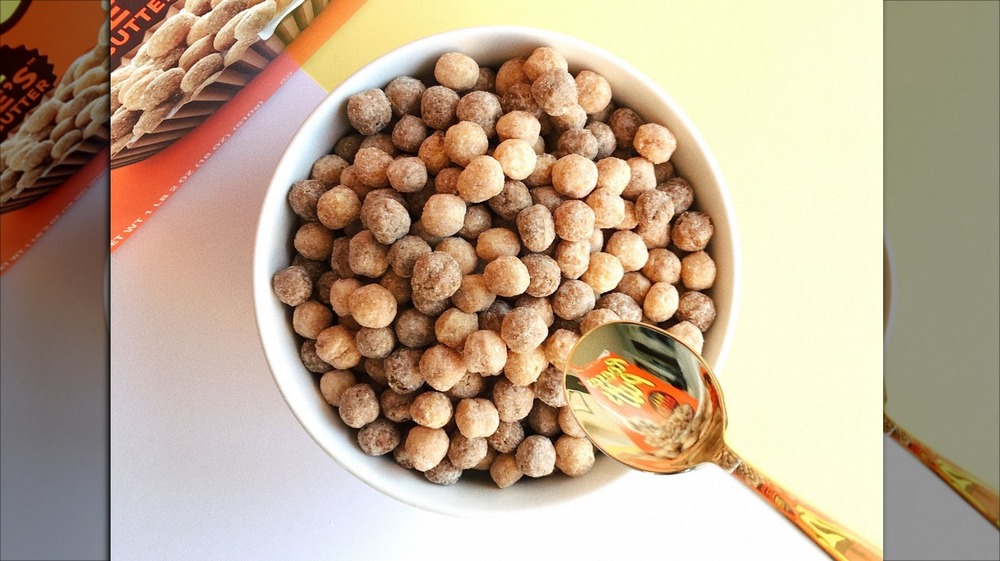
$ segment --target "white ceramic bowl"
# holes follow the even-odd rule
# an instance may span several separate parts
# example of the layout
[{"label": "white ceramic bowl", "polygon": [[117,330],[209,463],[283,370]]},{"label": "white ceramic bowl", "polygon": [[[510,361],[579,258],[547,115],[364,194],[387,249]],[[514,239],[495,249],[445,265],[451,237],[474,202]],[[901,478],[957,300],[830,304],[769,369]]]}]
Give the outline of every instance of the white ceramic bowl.
[{"label": "white ceramic bowl", "polygon": [[740,291],[740,258],[732,206],[719,169],[705,143],[677,105],[656,85],[624,61],[580,40],[544,30],[502,26],[461,29],[418,40],[388,53],[356,72],[320,103],[293,138],[278,165],[264,201],[258,225],[253,268],[253,286],[256,314],[262,344],[276,383],[295,416],[317,443],[349,472],[381,492],[414,506],[443,513],[475,516],[490,513],[521,510],[566,501],[598,489],[628,472],[628,468],[609,458],[601,456],[587,475],[575,478],[556,475],[536,480],[526,478],[509,488],[500,491],[486,478],[464,478],[452,486],[437,486],[426,481],[417,471],[400,469],[391,459],[366,456],[356,444],[354,431],[347,428],[318,392],[316,377],[299,362],[299,343],[291,327],[291,311],[276,299],[270,286],[273,273],[289,265],[294,253],[290,243],[297,221],[286,200],[288,189],[294,181],[308,177],[312,162],[329,152],[336,141],[349,131],[345,102],[351,94],[373,87],[383,87],[394,77],[405,74],[431,79],[434,61],[443,53],[458,50],[471,56],[482,65],[496,66],[514,56],[527,56],[538,46],[552,46],[566,57],[573,73],[585,68],[603,74],[611,84],[617,104],[634,109],[644,119],[667,125],[676,136],[678,147],[672,158],[677,170],[695,186],[696,207],[710,214],[716,229],[709,250],[718,266],[718,277],[713,290],[718,316],[706,337],[704,355],[715,370],[719,370],[729,348]]}]

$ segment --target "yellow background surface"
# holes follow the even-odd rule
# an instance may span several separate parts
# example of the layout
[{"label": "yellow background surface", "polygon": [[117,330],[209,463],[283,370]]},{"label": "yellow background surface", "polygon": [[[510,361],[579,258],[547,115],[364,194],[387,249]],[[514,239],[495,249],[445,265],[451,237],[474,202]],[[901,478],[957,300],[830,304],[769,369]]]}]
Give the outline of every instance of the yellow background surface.
[{"label": "yellow background surface", "polygon": [[307,68],[328,90],[376,57],[413,40],[442,31],[470,26],[502,24],[538,27],[576,36],[627,60],[660,85],[677,101],[708,142],[728,181],[742,239],[743,297],[731,352],[721,377],[730,417],[728,439],[733,448],[776,481],[878,546],[882,545],[882,2],[873,1],[801,2],[671,2],[515,1],[493,2],[369,0],[317,54]]}]

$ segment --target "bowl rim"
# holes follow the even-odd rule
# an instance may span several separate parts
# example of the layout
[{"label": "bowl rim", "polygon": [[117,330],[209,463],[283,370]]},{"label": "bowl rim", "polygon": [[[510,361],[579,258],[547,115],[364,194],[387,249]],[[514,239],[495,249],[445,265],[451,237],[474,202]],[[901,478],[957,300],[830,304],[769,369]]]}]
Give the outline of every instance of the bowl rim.
[{"label": "bowl rim", "polygon": [[[707,165],[707,174],[714,178],[729,231],[732,281],[726,325],[713,367],[716,376],[724,368],[733,342],[742,295],[742,260],[739,233],[732,199],[723,173],[707,143],[684,111],[659,85],[630,63],[603,48],[571,35],[542,28],[512,25],[487,25],[457,28],[420,37],[390,49],[354,71],[328,92],[299,125],[287,144],[267,184],[256,224],[251,278],[255,320],[259,340],[272,378],[286,404],[298,423],[324,452],[352,475],[374,489],[401,502],[428,511],[455,516],[475,517],[508,513],[512,510],[495,510],[445,505],[386,488],[378,470],[363,469],[346,462],[327,445],[311,426],[290,396],[280,373],[283,365],[265,334],[269,320],[265,313],[273,298],[271,279],[274,273],[266,268],[266,256],[276,247],[270,234],[268,217],[272,214],[277,198],[273,191],[280,189],[287,191],[287,185],[277,183],[282,170],[298,159],[292,148],[304,142],[311,122],[330,112],[329,106],[362,76],[383,65],[386,59],[414,51],[425,50],[429,45],[454,43],[453,39],[490,34],[510,35],[541,45],[568,45],[589,56],[595,56],[619,68],[661,101],[692,138],[696,149]],[[577,499],[585,494],[563,494],[546,503],[532,506],[542,508]],[[607,458],[619,471],[607,483],[634,472],[618,462]],[[410,68],[427,61],[417,60]],[[527,506],[515,510],[524,511]]]}]

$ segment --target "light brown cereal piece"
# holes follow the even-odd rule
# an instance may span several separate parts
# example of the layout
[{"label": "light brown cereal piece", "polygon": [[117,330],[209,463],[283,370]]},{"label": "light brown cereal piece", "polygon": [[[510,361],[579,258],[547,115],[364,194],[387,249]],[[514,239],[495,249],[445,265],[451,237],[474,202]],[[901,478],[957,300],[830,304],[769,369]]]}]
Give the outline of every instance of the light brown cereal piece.
[{"label": "light brown cereal piece", "polygon": [[332,406],[339,407],[341,403],[341,397],[347,389],[354,386],[357,382],[354,374],[349,370],[328,370],[320,377],[319,386],[321,394],[326,401]]},{"label": "light brown cereal piece", "polygon": [[533,310],[540,316],[547,327],[551,326],[554,320],[554,315],[552,311],[550,301],[546,298],[536,297],[525,294],[518,297],[514,304],[516,308],[524,307]]},{"label": "light brown cereal piece", "polygon": [[[377,389],[382,389],[386,387],[388,382],[383,359],[373,358],[365,358],[363,365],[363,369],[368,375],[372,382],[376,385]],[[364,328],[359,328],[363,330]]]},{"label": "light brown cereal piece", "polygon": [[545,343],[545,349],[546,359],[561,372],[565,370],[568,357],[573,347],[579,339],[579,334],[574,331],[566,329],[556,329]]},{"label": "light brown cereal piece", "polygon": [[669,250],[662,248],[655,248],[649,251],[649,255],[646,263],[642,269],[643,275],[652,282],[663,282],[671,284],[676,284],[680,278],[682,266],[681,261],[676,254]]},{"label": "light brown cereal piece", "polygon": [[561,203],[553,213],[554,226],[555,234],[563,240],[573,242],[589,240],[594,230],[596,217],[593,209],[583,201],[575,199],[570,199]]},{"label": "light brown cereal piece", "polygon": [[556,260],[549,256],[542,254],[529,254],[520,259],[529,272],[529,283],[525,293],[533,297],[547,297],[555,292],[561,282],[561,271]]},{"label": "light brown cereal piece", "polygon": [[581,70],[574,79],[578,90],[578,102],[588,115],[597,113],[608,106],[611,101],[612,95],[612,91],[610,85],[605,77],[597,73],[590,70]]},{"label": "light brown cereal piece", "polygon": [[468,399],[476,397],[484,392],[486,385],[485,377],[478,373],[468,372],[453,386],[444,393],[453,400]]},{"label": "light brown cereal piece", "polygon": [[547,404],[537,399],[527,417],[528,427],[537,435],[541,435],[550,438],[557,436],[560,431],[558,423],[558,409]]},{"label": "light brown cereal piece", "polygon": [[627,199],[632,201],[636,201],[639,195],[647,191],[654,190],[656,186],[655,175],[655,169],[653,163],[642,156],[629,158],[625,160],[630,169],[630,179],[621,195]]},{"label": "light brown cereal piece", "polygon": [[359,324],[365,327],[374,329],[388,327],[396,316],[397,306],[397,301],[390,291],[378,284],[370,284],[358,288],[352,292],[349,298],[349,307],[351,314]]},{"label": "light brown cereal piece", "polygon": [[404,442],[404,449],[414,469],[424,472],[433,468],[437,465],[446,457],[449,445],[449,438],[446,432],[440,428],[430,428],[417,425],[410,429]]},{"label": "light brown cereal piece", "polygon": [[504,369],[504,374],[508,380],[518,385],[527,386],[534,383],[548,364],[544,351],[540,345],[523,352],[512,352],[508,354],[507,364]]},{"label": "light brown cereal piece", "polygon": [[457,291],[461,284],[462,276],[458,263],[447,253],[435,251],[419,257],[414,264],[412,280],[413,294],[415,303],[418,296],[433,300],[445,299],[449,298]]},{"label": "light brown cereal piece", "polygon": [[685,251],[694,252],[703,250],[709,242],[714,232],[714,228],[711,218],[705,213],[694,211],[685,211],[678,216],[673,228],[672,239],[675,246]]},{"label": "light brown cereal piece", "polygon": [[443,85],[436,85],[427,88],[421,96],[420,109],[420,115],[425,124],[432,129],[444,131],[455,122],[456,118],[455,114],[460,95],[453,90]]},{"label": "light brown cereal piece", "polygon": [[531,88],[533,97],[540,108],[548,114],[554,116],[562,115],[577,105],[577,91],[576,84],[571,74],[564,69],[554,68],[546,71],[533,80]]},{"label": "light brown cereal piece", "polygon": [[338,411],[341,419],[349,426],[356,429],[362,427],[378,418],[379,412],[379,401],[373,389],[369,384],[360,383],[347,388],[341,393]]},{"label": "light brown cereal piece", "polygon": [[592,288],[596,294],[601,294],[614,290],[621,280],[624,274],[624,269],[619,259],[615,256],[609,253],[601,252],[595,252],[590,255],[588,269],[580,278]]},{"label": "light brown cereal piece", "polygon": [[504,297],[513,297],[524,293],[530,283],[530,277],[526,266],[517,257],[509,255],[500,255],[484,267],[483,278],[488,289],[496,295]]},{"label": "light brown cereal piece", "polygon": [[626,160],[615,157],[607,157],[598,161],[595,165],[598,171],[597,182],[596,184],[598,188],[607,188],[612,192],[621,195],[631,180],[631,168]]},{"label": "light brown cereal piece", "polygon": [[390,245],[404,236],[410,231],[411,221],[408,211],[401,203],[388,197],[376,197],[368,196],[362,205],[360,218],[364,227],[371,231],[374,238],[381,244]]},{"label": "light brown cereal piece", "polygon": [[468,240],[477,240],[480,234],[492,227],[492,218],[490,213],[484,205],[468,205],[462,228],[457,234]]},{"label": "light brown cereal piece", "polygon": [[495,433],[500,423],[499,414],[495,405],[487,399],[481,398],[461,399],[455,410],[455,420],[459,432],[467,438],[483,438],[488,437]]},{"label": "light brown cereal piece", "polygon": [[[559,115],[549,115],[549,120],[551,124],[552,134],[558,136],[570,130],[582,130],[587,121],[587,116],[583,109],[577,104],[574,103],[569,105],[565,111]],[[558,146],[558,139],[555,144]]]},{"label": "light brown cereal piece", "polygon": [[470,438],[466,437],[461,433],[451,435],[447,457],[455,467],[462,469],[473,469],[487,456],[488,444],[486,438],[482,437]]},{"label": "light brown cereal piece", "polygon": [[381,456],[392,452],[401,442],[401,431],[396,424],[387,419],[379,418],[362,427],[358,433],[357,438],[360,447],[365,454],[372,456]]},{"label": "light brown cereal piece", "polygon": [[503,300],[497,299],[485,309],[479,313],[480,321],[480,328],[494,331],[498,333],[502,330],[502,320],[512,309],[511,305]]},{"label": "light brown cereal piece", "polygon": [[588,473],[595,463],[594,447],[588,439],[566,435],[562,435],[554,443],[555,455],[555,467],[568,476],[575,477]]},{"label": "light brown cereal piece", "polygon": [[330,285],[329,296],[330,304],[335,313],[339,316],[347,316],[351,314],[350,307],[350,297],[354,291],[361,287],[363,283],[352,277],[351,278],[337,279]]},{"label": "light brown cereal piece", "polygon": [[536,204],[519,211],[516,220],[517,227],[526,249],[533,252],[544,252],[556,239],[556,228],[552,215],[547,208],[540,204]]},{"label": "light brown cereal piece", "polygon": [[486,453],[485,457],[474,467],[472,469],[480,471],[489,471],[491,467],[493,462],[499,454],[496,450],[489,446],[487,446]]},{"label": "light brown cereal piece", "polygon": [[657,282],[652,285],[647,293],[642,306],[645,314],[650,320],[657,323],[666,321],[672,317],[676,311],[678,306],[678,293],[676,287],[671,284],[663,282]]},{"label": "light brown cereal piece", "polygon": [[457,308],[450,308],[437,317],[435,324],[435,335],[438,342],[457,350],[462,350],[468,336],[478,329],[478,316],[474,313],[466,313]]},{"label": "light brown cereal piece", "polygon": [[583,335],[598,327],[607,323],[621,320],[617,313],[609,309],[597,308],[585,314],[580,323],[580,330]]},{"label": "light brown cereal piece", "polygon": [[391,137],[393,144],[400,150],[407,153],[414,154],[418,153],[420,147],[428,135],[428,128],[419,117],[412,115],[403,115],[393,127]]},{"label": "light brown cereal piece", "polygon": [[[524,180],[525,184],[531,187],[547,187],[551,188],[552,176],[552,169],[557,159],[554,155],[545,153],[538,154],[534,171]],[[558,195],[554,189],[551,190]],[[550,205],[546,204],[547,208]]]},{"label": "light brown cereal piece", "polygon": [[716,316],[716,311],[713,299],[700,291],[688,291],[681,295],[679,299],[676,315],[678,320],[690,322],[702,331],[707,331],[713,322]]},{"label": "light brown cereal piece", "polygon": [[315,339],[321,331],[332,325],[333,319],[333,312],[321,303],[315,300],[308,300],[296,306],[293,311],[293,321],[292,319],[293,330],[300,336],[310,339]]},{"label": "light brown cereal piece", "polygon": [[633,148],[633,140],[638,129],[644,122],[634,110],[624,107],[620,107],[613,112],[608,119],[608,124],[611,128],[616,140],[617,145],[619,149],[629,149]]},{"label": "light brown cereal piece", "polygon": [[441,237],[454,236],[464,225],[466,210],[466,202],[459,196],[441,193],[430,196],[422,210],[421,221],[427,232],[434,236]]},{"label": "light brown cereal piece", "polygon": [[358,132],[364,135],[372,135],[384,129],[392,119],[392,107],[384,91],[377,88],[372,88],[349,96],[347,103],[347,114],[349,122]]},{"label": "light brown cereal piece", "polygon": [[504,316],[502,320],[500,334],[510,351],[517,353],[526,353],[541,346],[549,332],[542,317],[535,310],[525,307],[517,307]]},{"label": "light brown cereal piece", "polygon": [[411,420],[409,409],[417,394],[414,392],[404,394],[395,390],[390,387],[383,391],[379,398],[380,408],[383,415],[389,420],[396,423],[403,423]]},{"label": "light brown cereal piece", "polygon": [[391,187],[397,191],[403,193],[413,193],[421,190],[427,184],[428,178],[427,168],[423,161],[417,157],[401,157],[392,161],[386,169],[386,175]]},{"label": "light brown cereal piece", "polygon": [[583,429],[570,407],[564,406],[559,409],[558,419],[560,428],[564,434],[575,437],[582,438],[586,438],[587,434]]},{"label": "light brown cereal piece", "polygon": [[442,428],[452,419],[453,407],[449,398],[443,393],[436,391],[426,391],[417,395],[411,403],[409,411],[412,420],[421,426],[432,428]]},{"label": "light brown cereal piece", "polygon": [[360,354],[364,357],[371,359],[383,359],[389,356],[394,349],[396,344],[396,338],[392,327],[372,328],[363,327],[356,332],[355,341]]},{"label": "light brown cereal piece", "polygon": [[586,282],[571,279],[564,282],[555,293],[552,303],[553,311],[558,317],[569,320],[578,320],[595,307],[596,297],[592,288]]},{"label": "light brown cereal piece", "polygon": [[407,76],[400,76],[391,80],[385,88],[384,93],[389,101],[394,115],[398,117],[408,115],[415,116],[419,115],[421,99],[426,87],[421,81],[413,77]]},{"label": "light brown cereal piece", "polygon": [[567,279],[577,279],[586,272],[589,265],[590,254],[591,254],[589,241],[569,241],[563,240],[558,243],[556,250],[555,258],[560,268],[563,277]]},{"label": "light brown cereal piece", "polygon": [[388,290],[396,300],[398,305],[403,305],[412,301],[412,288],[409,279],[401,277],[392,270],[388,270],[379,282],[379,284]]},{"label": "light brown cereal piece", "polygon": [[388,386],[401,394],[408,394],[418,389],[425,383],[419,369],[419,363],[424,351],[416,349],[404,348],[398,348],[384,360],[384,365]]},{"label": "light brown cereal piece", "polygon": [[539,137],[541,126],[536,116],[530,112],[517,110],[505,113],[499,117],[496,123],[496,131],[501,141],[519,139],[531,144]]},{"label": "light brown cereal piece", "polygon": [[340,157],[334,154],[328,154],[316,160],[313,164],[310,171],[310,179],[318,180],[322,182],[329,188],[339,185],[342,172],[349,165],[347,161]]},{"label": "light brown cereal piece", "polygon": [[677,146],[676,139],[671,131],[664,126],[656,123],[645,123],[637,128],[633,141],[633,146],[640,155],[655,164],[663,163],[669,160]]},{"label": "light brown cereal piece", "polygon": [[509,453],[499,453],[489,468],[490,476],[499,489],[503,489],[507,488],[514,484],[525,475],[518,466],[514,455]]},{"label": "light brown cereal piece", "polygon": [[453,349],[442,344],[438,344],[427,349],[420,358],[419,365],[420,375],[429,386],[439,391],[446,391],[456,384],[466,373],[465,365],[460,354]]},{"label": "light brown cereal piece", "polygon": [[479,67],[475,60],[463,53],[457,52],[447,52],[440,56],[435,63],[433,74],[437,82],[455,91],[469,90],[475,85],[479,77]]},{"label": "light brown cereal piece", "polygon": [[695,325],[687,321],[682,321],[666,329],[667,333],[673,336],[699,354],[703,351],[704,339],[702,331]]},{"label": "light brown cereal piece", "polygon": [[531,54],[523,63],[522,70],[528,81],[533,82],[546,72],[552,70],[557,70],[568,71],[568,63],[564,56],[552,47],[541,46],[533,50]]},{"label": "light brown cereal piece", "polygon": [[506,364],[508,355],[506,344],[502,338],[497,332],[489,330],[477,330],[466,337],[463,352],[463,360],[468,371],[487,375],[495,375],[501,372]]},{"label": "light brown cereal piece", "polygon": [[447,167],[439,171],[437,175],[433,177],[433,192],[436,193],[458,195],[457,186],[458,178],[463,168],[455,166],[451,167]]},{"label": "light brown cereal piece", "polygon": [[352,236],[349,245],[348,260],[351,271],[356,274],[373,278],[377,278],[384,274],[388,267],[388,247],[378,242],[370,231],[364,230]]},{"label": "light brown cereal piece", "polygon": [[552,442],[548,437],[536,434],[527,436],[518,447],[515,453],[515,460],[518,468],[526,475],[530,477],[540,477],[548,475],[554,471],[556,454]]},{"label": "light brown cereal piece", "polygon": [[495,87],[496,91],[500,96],[504,95],[511,86],[517,83],[530,84],[531,80],[524,74],[523,67],[526,58],[520,57],[515,57],[504,62],[497,70],[495,81]]},{"label": "light brown cereal piece", "polygon": [[521,247],[520,241],[516,233],[509,229],[498,227],[496,228],[491,228],[483,232],[478,236],[476,246],[476,252],[480,259],[488,262],[492,261],[501,256],[516,256],[520,253]]},{"label": "light brown cereal piece", "polygon": [[376,189],[389,187],[390,185],[387,173],[389,167],[394,160],[392,156],[377,147],[361,147],[356,154],[353,165],[354,172],[361,183],[365,185]]},{"label": "light brown cereal piece", "polygon": [[446,253],[452,256],[458,264],[461,272],[463,276],[474,272],[478,264],[478,260],[475,248],[471,243],[464,239],[459,237],[450,237],[442,240],[435,246],[434,250]]},{"label": "light brown cereal piece", "polygon": [[499,417],[502,422],[515,422],[525,418],[530,411],[534,400],[534,393],[530,386],[521,386],[514,384],[505,377],[499,377],[493,388],[493,402],[497,409]]},{"label": "light brown cereal piece", "polygon": [[504,186],[504,172],[499,162],[491,156],[481,155],[472,159],[458,177],[457,190],[461,198],[470,203],[476,203],[483,202],[500,193]]},{"label": "light brown cereal piece", "polygon": [[525,431],[523,425],[517,421],[509,422],[501,421],[498,425],[496,431],[487,437],[487,442],[490,447],[496,451],[502,453],[513,453],[525,437]]},{"label": "light brown cereal piece", "polygon": [[542,372],[532,386],[536,398],[542,402],[553,407],[564,407],[567,403],[566,394],[564,388],[564,375],[561,369],[549,364]]},{"label": "light brown cereal piece", "polygon": [[435,342],[434,327],[435,319],[422,313],[415,309],[410,308],[399,313],[394,325],[396,336],[400,344],[412,348],[421,348],[429,346]]},{"label": "light brown cereal piece", "polygon": [[530,143],[522,139],[512,138],[502,142],[495,148],[494,157],[500,164],[505,175],[512,179],[521,180],[526,178],[534,171],[537,160],[537,156]]},{"label": "light brown cereal piece", "polygon": [[633,298],[622,292],[612,292],[603,296],[597,300],[595,309],[607,309],[613,311],[621,320],[638,322],[642,320],[642,309]]},{"label": "light brown cereal piece", "polygon": [[333,239],[333,232],[318,222],[307,222],[298,228],[294,237],[293,244],[297,252],[309,259],[320,261],[328,259],[331,255]]},{"label": "light brown cereal piece", "polygon": [[445,150],[450,160],[464,167],[477,157],[485,154],[489,146],[489,142],[485,130],[475,122],[467,121],[461,121],[447,128],[445,135]]},{"label": "light brown cereal piece", "polygon": [[290,266],[275,273],[272,279],[272,287],[276,295],[281,302],[290,306],[296,306],[308,300],[313,290],[313,284],[311,279],[305,269],[300,266]]},{"label": "light brown cereal piece", "polygon": [[717,269],[714,261],[709,254],[703,251],[698,251],[685,256],[681,261],[681,266],[680,277],[685,287],[689,290],[705,290],[713,287],[716,276]]},{"label": "light brown cereal piece", "polygon": [[552,166],[552,186],[561,195],[574,199],[583,199],[592,192],[597,184],[598,173],[596,165],[593,161],[577,154],[569,154],[558,159]]},{"label": "light brown cereal piece", "polygon": [[488,202],[489,208],[501,218],[505,220],[514,221],[520,212],[532,204],[531,194],[527,187],[522,181],[514,179],[506,179],[500,193],[490,198]]},{"label": "light brown cereal piece", "polygon": [[649,251],[646,247],[644,240],[637,233],[628,230],[624,230],[613,233],[607,241],[604,250],[618,258],[622,265],[624,272],[638,271],[646,264],[649,258]]},{"label": "light brown cereal piece", "polygon": [[333,153],[343,158],[350,163],[353,163],[356,153],[359,149],[364,137],[359,134],[347,134],[340,139],[334,144]]},{"label": "light brown cereal piece", "polygon": [[387,256],[390,266],[395,273],[404,278],[408,278],[412,277],[414,265],[419,257],[432,251],[431,247],[423,240],[417,236],[407,235],[394,242],[388,251]]},{"label": "light brown cereal piece", "polygon": [[358,365],[361,361],[361,356],[357,349],[353,334],[345,327],[341,325],[335,325],[325,329],[319,333],[316,339],[316,355],[336,369],[349,369]]},{"label": "light brown cereal piece", "polygon": [[486,309],[494,302],[496,295],[492,293],[486,285],[485,280],[481,274],[464,275],[460,287],[452,297],[452,301],[455,306],[464,312],[473,313],[481,312]]}]

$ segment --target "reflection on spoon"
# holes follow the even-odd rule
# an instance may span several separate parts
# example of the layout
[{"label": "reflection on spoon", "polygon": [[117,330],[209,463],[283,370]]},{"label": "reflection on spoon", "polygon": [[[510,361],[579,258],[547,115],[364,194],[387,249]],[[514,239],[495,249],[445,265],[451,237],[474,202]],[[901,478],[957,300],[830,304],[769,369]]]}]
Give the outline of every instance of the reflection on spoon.
[{"label": "reflection on spoon", "polygon": [[716,464],[732,474],[785,516],[835,560],[876,560],[882,558],[881,552],[784,490],[741,459],[723,440],[726,414],[721,392],[712,372],[698,354],[661,329],[636,322],[612,322],[596,328],[582,336],[567,360],[565,383],[570,408],[594,444],[608,455],[635,469],[664,474],[681,473],[707,462]]}]

